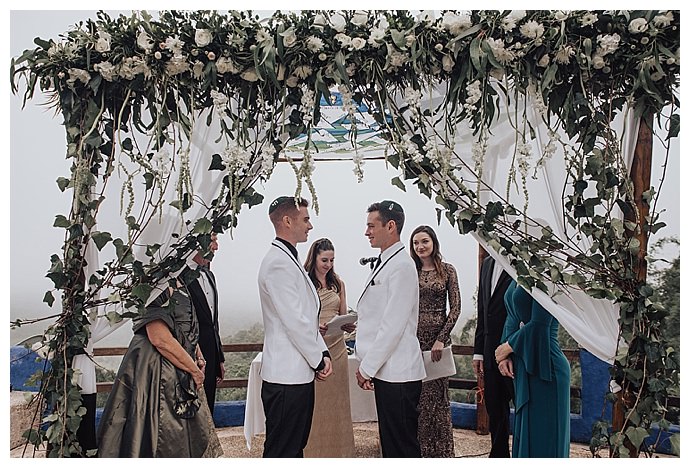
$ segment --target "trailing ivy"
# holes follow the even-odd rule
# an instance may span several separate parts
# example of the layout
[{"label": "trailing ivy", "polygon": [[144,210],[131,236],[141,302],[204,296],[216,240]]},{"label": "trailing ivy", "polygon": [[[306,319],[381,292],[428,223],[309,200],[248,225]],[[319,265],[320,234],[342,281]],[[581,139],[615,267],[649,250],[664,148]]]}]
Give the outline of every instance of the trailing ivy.
[{"label": "trailing ivy", "polygon": [[[620,334],[626,346],[616,358],[611,375],[625,389],[626,419],[622,429],[614,434],[605,422],[594,429],[593,450],[606,443],[624,457],[630,445],[641,449],[653,423],[664,429],[668,391],[679,383],[679,356],[667,344],[659,326],[666,315],[639,274],[639,236],[652,234],[663,226],[654,210],[646,217],[640,217],[621,152],[623,136],[614,132],[611,121],[628,108],[651,124],[669,106],[673,108],[664,140],[678,136],[680,124],[676,94],[680,70],[680,13],[676,11],[444,11],[437,20],[427,12],[361,11],[277,12],[263,21],[250,12],[162,11],[155,17],[143,12],[113,18],[101,11],[55,40],[35,39],[36,47],[11,60],[10,77],[13,93],[23,92],[24,103],[38,92],[47,93],[64,118],[71,175],[55,181],[62,192],[72,191],[72,211],[56,217],[55,226],[66,230],[62,254],[52,256],[48,274],[55,286],[43,299],[51,306],[58,294],[63,310],[44,338],[53,365],[44,377],[40,395],[52,408],[41,429],[26,434],[31,444],[51,443],[50,457],[82,453],[75,436],[83,411],[70,363],[87,343],[89,318],[95,309],[115,320],[140,313],[154,286],[166,280],[193,250],[209,251],[210,234],[234,228],[241,207],[259,205],[264,197],[252,187],[257,180],[268,180],[279,157],[289,159],[297,177],[297,195],[305,182],[319,208],[311,178],[315,147],[310,137],[320,119],[320,100],[337,86],[352,123],[355,173],[360,180],[364,173],[357,147],[355,104],[365,103],[389,142],[388,161],[402,172],[392,183],[402,188],[405,178],[438,204],[437,212],[463,233],[474,232],[511,260],[525,289],[573,288],[620,304]],[[562,196],[566,235],[559,238],[549,226],[540,226],[536,234],[529,231],[527,180],[558,149],[565,154],[568,172]],[[480,199],[478,185],[493,124],[502,113],[508,115],[515,137],[509,186],[489,203]],[[222,151],[212,156],[209,169],[223,176],[219,191],[206,201],[195,195],[190,172],[191,135],[202,126],[217,125]],[[147,245],[145,262],[132,254],[141,234],[168,204],[174,207],[184,228],[164,257],[159,255],[160,244]],[[116,170],[124,180],[120,188],[120,209],[128,234],[125,240],[94,229],[106,188]],[[91,242],[99,251],[111,245],[115,256],[84,277],[86,251]],[[475,137],[471,164],[454,152],[459,125],[465,125]],[[287,144],[305,133],[307,137],[301,163],[283,155]],[[549,140],[532,159],[536,124],[547,127]],[[517,207],[510,199],[510,186],[522,187],[524,201]],[[198,219],[189,218],[189,208],[202,205],[204,214]],[[175,187],[173,199],[167,199],[168,187]],[[528,116],[533,107],[538,121]]]}]

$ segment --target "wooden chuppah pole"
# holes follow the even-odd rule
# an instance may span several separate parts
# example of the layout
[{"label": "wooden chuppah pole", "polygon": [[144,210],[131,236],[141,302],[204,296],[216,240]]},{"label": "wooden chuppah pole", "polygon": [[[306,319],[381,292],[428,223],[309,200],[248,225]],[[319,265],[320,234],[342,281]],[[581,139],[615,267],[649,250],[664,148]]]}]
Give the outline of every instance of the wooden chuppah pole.
[{"label": "wooden chuppah pole", "polygon": [[[639,128],[630,175],[633,186],[634,201],[637,213],[630,211],[625,214],[625,221],[637,222],[639,216],[640,230],[635,236],[639,241],[639,250],[637,256],[633,261],[632,267],[638,281],[645,281],[647,277],[647,253],[648,241],[647,218],[649,214],[649,204],[643,195],[650,189],[652,156],[652,141],[653,135],[651,125],[647,122],[652,122],[653,115],[648,115],[641,118]],[[625,422],[626,396],[628,392],[627,387],[618,393],[613,405],[612,416],[612,427],[614,431],[621,431]],[[638,457],[639,453],[636,447],[626,442],[626,446],[630,452],[630,457]],[[613,452],[614,446],[609,449]]]}]

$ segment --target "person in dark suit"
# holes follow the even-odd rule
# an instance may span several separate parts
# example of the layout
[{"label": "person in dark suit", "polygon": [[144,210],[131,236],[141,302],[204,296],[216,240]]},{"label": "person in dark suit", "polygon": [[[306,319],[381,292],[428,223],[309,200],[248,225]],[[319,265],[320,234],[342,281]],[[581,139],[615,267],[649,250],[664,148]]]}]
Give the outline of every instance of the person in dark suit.
[{"label": "person in dark suit", "polygon": [[513,397],[513,384],[510,378],[502,376],[494,359],[494,352],[499,345],[507,314],[503,296],[511,283],[511,278],[495,261],[490,255],[483,261],[480,271],[479,287],[477,303],[478,308],[474,347],[473,367],[476,377],[484,376],[484,400],[489,419],[489,428],[492,444],[489,457],[496,458],[510,458],[508,441],[510,432],[509,420],[510,412],[509,402]]},{"label": "person in dark suit", "polygon": [[[222,345],[219,333],[218,310],[218,293],[215,278],[210,269],[211,258],[206,258],[198,251],[191,259],[189,263],[190,269],[197,269],[199,273],[198,277],[186,283],[199,325],[199,345],[206,363],[204,385],[208,406],[213,416],[217,384],[223,380],[225,371],[224,366],[225,359],[222,349]],[[211,237],[210,252],[215,252],[218,248],[217,236],[214,232]]]}]

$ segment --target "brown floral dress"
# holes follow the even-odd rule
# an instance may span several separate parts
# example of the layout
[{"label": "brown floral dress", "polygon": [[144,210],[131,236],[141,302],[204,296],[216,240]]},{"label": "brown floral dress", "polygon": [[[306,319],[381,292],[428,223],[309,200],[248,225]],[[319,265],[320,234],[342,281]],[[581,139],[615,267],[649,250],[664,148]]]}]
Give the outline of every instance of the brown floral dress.
[{"label": "brown floral dress", "polygon": [[[420,294],[418,330],[417,335],[423,352],[431,349],[435,341],[440,341],[446,346],[451,345],[450,334],[460,315],[460,294],[457,273],[452,264],[442,263],[445,274],[445,281],[437,271],[419,271],[419,286]],[[449,394],[449,378],[445,377],[427,382],[423,382],[419,405],[418,437],[423,457],[455,457]],[[446,316],[447,302],[450,310]]]}]

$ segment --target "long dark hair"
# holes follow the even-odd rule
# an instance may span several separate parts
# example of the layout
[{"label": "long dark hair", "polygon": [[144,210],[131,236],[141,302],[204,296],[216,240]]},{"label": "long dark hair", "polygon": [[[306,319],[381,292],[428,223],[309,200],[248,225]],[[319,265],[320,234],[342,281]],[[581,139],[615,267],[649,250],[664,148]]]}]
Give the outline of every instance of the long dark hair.
[{"label": "long dark hair", "polygon": [[[333,244],[328,238],[322,238],[313,242],[308,252],[306,261],[304,267],[316,288],[323,288],[325,285],[321,285],[316,275],[316,260],[318,255],[323,252],[331,250],[335,251]],[[336,292],[340,293],[340,280],[332,267],[326,274],[326,283],[325,288],[334,290]]]},{"label": "long dark hair", "polygon": [[440,245],[435,231],[430,226],[422,225],[414,229],[410,237],[410,254],[416,265],[418,272],[422,270],[422,261],[416,253],[414,247],[414,236],[419,233],[424,233],[428,234],[432,241],[433,245],[433,250],[431,256],[435,270],[440,277],[445,281],[446,277],[445,270],[442,263],[442,256],[440,250]]}]

